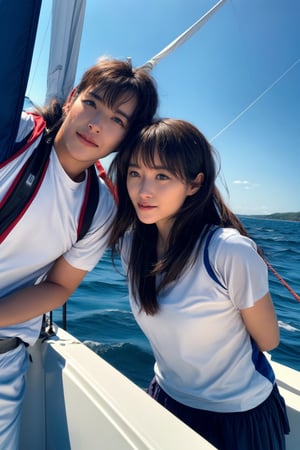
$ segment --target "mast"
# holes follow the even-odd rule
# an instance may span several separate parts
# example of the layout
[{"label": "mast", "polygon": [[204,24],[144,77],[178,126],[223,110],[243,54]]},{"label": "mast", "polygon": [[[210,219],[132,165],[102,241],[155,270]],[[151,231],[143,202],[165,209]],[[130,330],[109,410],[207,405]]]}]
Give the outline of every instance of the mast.
[{"label": "mast", "polygon": [[24,2],[22,7],[19,0],[12,0],[8,1],[1,1],[0,8],[1,25],[0,30],[0,51],[1,59],[0,82],[0,163],[4,161],[10,156],[15,140],[18,129],[19,121],[23,106],[25,93],[29,76],[30,68],[41,5],[41,0],[28,0]]},{"label": "mast", "polygon": [[176,49],[182,45],[195,33],[200,29],[219,8],[224,4],[226,0],[219,0],[214,6],[189,28],[163,49],[140,67],[149,71],[153,69],[153,67],[157,65],[159,61],[165,57]]}]

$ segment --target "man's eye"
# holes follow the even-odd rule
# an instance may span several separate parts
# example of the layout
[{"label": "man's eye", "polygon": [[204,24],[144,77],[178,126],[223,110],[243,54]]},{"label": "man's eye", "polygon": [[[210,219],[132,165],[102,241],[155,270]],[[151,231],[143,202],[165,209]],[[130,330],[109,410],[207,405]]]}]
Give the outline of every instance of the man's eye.
[{"label": "man's eye", "polygon": [[83,103],[89,106],[96,107],[96,103],[92,100],[88,99],[86,99],[82,100]]}]

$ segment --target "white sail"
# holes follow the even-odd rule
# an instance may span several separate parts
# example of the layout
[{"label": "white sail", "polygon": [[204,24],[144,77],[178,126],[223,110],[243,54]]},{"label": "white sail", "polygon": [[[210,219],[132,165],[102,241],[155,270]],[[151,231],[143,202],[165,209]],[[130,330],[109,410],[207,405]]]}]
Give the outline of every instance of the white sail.
[{"label": "white sail", "polygon": [[52,98],[57,98],[63,102],[73,87],[75,79],[79,51],[86,4],[86,0],[69,0],[65,1],[59,0],[53,0],[52,13],[51,39],[49,60],[47,82],[47,90],[45,103],[48,104]]}]

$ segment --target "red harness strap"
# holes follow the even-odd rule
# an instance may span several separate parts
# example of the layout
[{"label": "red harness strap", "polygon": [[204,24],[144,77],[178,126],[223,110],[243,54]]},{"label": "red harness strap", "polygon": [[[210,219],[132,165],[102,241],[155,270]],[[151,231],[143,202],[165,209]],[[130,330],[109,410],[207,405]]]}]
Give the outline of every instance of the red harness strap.
[{"label": "red harness strap", "polygon": [[[49,157],[52,147],[52,141],[47,140],[47,135],[44,135],[35,150],[19,171],[8,191],[0,203],[0,242],[1,244],[14,227],[24,215],[27,210],[34,199],[42,183],[49,164]],[[83,237],[90,227],[99,199],[99,184],[94,165],[88,169],[88,175],[85,196],[82,205],[79,218],[77,235],[79,240]],[[32,132],[28,138],[22,143],[16,145],[19,147],[13,156],[4,163],[6,164],[24,152],[41,134],[45,128],[45,122],[43,118],[33,113],[34,123],[34,127]]]}]

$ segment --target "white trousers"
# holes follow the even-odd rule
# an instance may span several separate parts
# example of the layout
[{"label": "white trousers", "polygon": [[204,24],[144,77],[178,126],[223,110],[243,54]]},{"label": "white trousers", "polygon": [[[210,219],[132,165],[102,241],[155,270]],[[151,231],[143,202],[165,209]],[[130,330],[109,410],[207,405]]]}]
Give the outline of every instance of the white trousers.
[{"label": "white trousers", "polygon": [[0,355],[0,450],[19,450],[20,423],[22,408],[22,404],[25,392],[26,374],[29,363],[29,356],[25,346],[21,343],[18,347],[6,353]]}]

